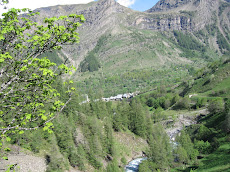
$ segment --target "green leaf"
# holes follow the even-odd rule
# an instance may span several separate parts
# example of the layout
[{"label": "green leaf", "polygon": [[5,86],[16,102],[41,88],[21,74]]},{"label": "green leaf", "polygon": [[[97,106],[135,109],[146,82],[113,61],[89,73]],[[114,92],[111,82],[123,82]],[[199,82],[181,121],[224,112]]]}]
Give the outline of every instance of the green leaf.
[{"label": "green leaf", "polygon": [[80,17],[80,20],[83,22],[86,20],[82,14]]},{"label": "green leaf", "polygon": [[36,34],[34,37],[33,35],[33,40],[38,40],[39,38],[38,34],[37,36]]},{"label": "green leaf", "polygon": [[0,35],[0,40],[4,40],[6,38],[2,35]]},{"label": "green leaf", "polygon": [[0,58],[0,63],[4,62],[4,59],[2,58]]},{"label": "green leaf", "polygon": [[42,120],[46,121],[47,120],[47,116],[44,115],[40,118],[42,118]]},{"label": "green leaf", "polygon": [[23,134],[25,132],[23,131],[19,131],[19,134]]},{"label": "green leaf", "polygon": [[6,137],[6,141],[9,142],[11,141],[11,138],[10,137]]},{"label": "green leaf", "polygon": [[50,129],[48,129],[48,133],[51,134],[54,132]]},{"label": "green leaf", "polygon": [[12,150],[10,148],[6,148],[4,149],[6,152],[10,152]]},{"label": "green leaf", "polygon": [[2,157],[2,159],[7,160],[8,160],[8,157]]},{"label": "green leaf", "polygon": [[47,129],[50,127],[45,126],[44,128],[43,126],[43,131],[49,130]]},{"label": "green leaf", "polygon": [[28,69],[27,66],[23,66],[20,70],[20,71],[24,71],[24,70]]},{"label": "green leaf", "polygon": [[49,122],[45,124],[47,125],[45,126],[49,127],[53,126],[53,123],[51,122]]},{"label": "green leaf", "polygon": [[31,116],[31,114],[26,114],[26,119],[29,119],[27,120],[31,119],[32,114]]}]

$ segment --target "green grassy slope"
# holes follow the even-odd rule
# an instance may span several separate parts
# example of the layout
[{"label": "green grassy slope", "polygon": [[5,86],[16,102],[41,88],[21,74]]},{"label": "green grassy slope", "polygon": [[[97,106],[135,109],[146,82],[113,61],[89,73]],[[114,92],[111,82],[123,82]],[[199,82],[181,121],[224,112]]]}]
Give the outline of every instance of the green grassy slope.
[{"label": "green grassy slope", "polygon": [[226,142],[221,142],[221,146],[214,152],[206,157],[202,159],[199,168],[195,171],[200,172],[229,172],[230,170],[230,161],[229,163],[230,157],[230,146],[229,142],[224,141]]},{"label": "green grassy slope", "polygon": [[[90,89],[103,91],[107,97],[108,96],[129,92],[150,90],[160,84],[169,84],[176,83],[184,78],[188,78],[197,69],[204,66],[209,62],[219,58],[219,55],[215,51],[210,49],[197,41],[195,37],[187,32],[188,35],[179,32],[175,32],[180,36],[176,36],[172,33],[156,32],[148,30],[140,30],[133,28],[123,27],[123,33],[118,32],[114,34],[108,33],[100,37],[95,48],[89,53],[94,55],[100,64],[100,67],[98,71],[90,72],[76,73],[74,77],[77,79],[77,86],[81,92],[87,93],[85,92]],[[183,45],[185,41],[186,46]]]},{"label": "green grassy slope", "polygon": [[196,93],[198,96],[203,97],[217,97],[230,98],[230,64],[227,59],[226,62],[216,62],[209,65],[208,68],[204,68],[197,72],[198,76],[199,75],[195,80],[195,81],[192,87],[189,91],[190,94]]}]

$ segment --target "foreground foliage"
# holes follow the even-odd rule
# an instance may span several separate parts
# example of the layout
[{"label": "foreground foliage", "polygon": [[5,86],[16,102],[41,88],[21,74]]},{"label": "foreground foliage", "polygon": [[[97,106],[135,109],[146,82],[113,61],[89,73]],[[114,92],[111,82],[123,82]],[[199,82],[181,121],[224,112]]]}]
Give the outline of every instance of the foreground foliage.
[{"label": "foreground foliage", "polygon": [[[22,134],[26,130],[33,130],[42,127],[44,131],[52,132],[53,125],[52,120],[59,115],[71,99],[71,95],[76,88],[69,86],[74,82],[70,81],[66,83],[68,86],[66,92],[69,98],[62,102],[59,97],[62,95],[52,86],[58,76],[66,74],[71,74],[74,67],[68,67],[64,64],[57,66],[46,57],[42,56],[45,52],[52,51],[61,49],[63,45],[77,43],[79,40],[77,29],[85,19],[82,15],[73,14],[68,16],[64,16],[49,18],[45,18],[43,21],[43,25],[38,24],[34,19],[40,13],[34,13],[27,9],[12,9],[8,12],[3,14],[3,18],[0,19],[0,103],[0,138],[2,142],[5,137],[7,141],[11,141],[9,135],[13,133]],[[19,15],[22,12],[27,13],[19,16]]]}]

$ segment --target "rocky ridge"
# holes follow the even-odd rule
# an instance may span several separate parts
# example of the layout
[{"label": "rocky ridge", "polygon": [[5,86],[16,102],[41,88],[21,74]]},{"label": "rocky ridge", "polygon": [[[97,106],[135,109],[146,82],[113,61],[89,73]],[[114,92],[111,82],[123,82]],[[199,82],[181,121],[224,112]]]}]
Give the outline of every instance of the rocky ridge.
[{"label": "rocky ridge", "polygon": [[[87,21],[79,28],[80,38],[80,44],[70,46],[66,46],[63,50],[73,63],[77,67],[87,54],[90,51],[94,49],[97,44],[99,39],[104,35],[111,35],[115,37],[114,41],[124,40],[125,43],[132,39],[127,35],[131,32],[130,29],[137,30],[148,30],[156,32],[168,32],[176,30],[193,33],[206,27],[204,26],[215,24],[218,18],[220,18],[220,27],[223,27],[223,25],[229,29],[229,20],[223,20],[225,19],[229,19],[229,14],[230,8],[226,8],[220,17],[217,15],[219,7],[223,2],[228,3],[227,1],[219,0],[161,0],[152,8],[144,12],[140,12],[132,10],[121,5],[114,0],[99,0],[88,4],[56,6],[37,9],[41,14],[41,16],[39,20],[47,16],[51,17],[54,16],[67,15],[72,13],[83,14]],[[127,52],[140,46],[135,43],[134,41],[132,45],[126,44],[120,49],[109,49],[99,54],[103,54],[100,60],[111,60],[111,55],[117,54],[120,52],[124,53],[124,57],[127,53]]]}]

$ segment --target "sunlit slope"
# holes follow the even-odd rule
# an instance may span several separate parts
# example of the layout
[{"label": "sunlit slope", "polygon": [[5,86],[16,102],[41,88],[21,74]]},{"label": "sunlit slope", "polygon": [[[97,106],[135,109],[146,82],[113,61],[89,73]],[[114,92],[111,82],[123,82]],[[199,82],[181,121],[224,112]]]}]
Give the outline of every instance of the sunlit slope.
[{"label": "sunlit slope", "polygon": [[220,60],[222,61],[217,61],[210,64],[208,66],[201,69],[196,73],[197,77],[192,81],[193,83],[191,87],[192,88],[187,89],[187,94],[197,94],[197,97],[217,97],[230,98],[230,65],[229,60]]}]

